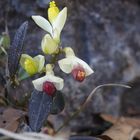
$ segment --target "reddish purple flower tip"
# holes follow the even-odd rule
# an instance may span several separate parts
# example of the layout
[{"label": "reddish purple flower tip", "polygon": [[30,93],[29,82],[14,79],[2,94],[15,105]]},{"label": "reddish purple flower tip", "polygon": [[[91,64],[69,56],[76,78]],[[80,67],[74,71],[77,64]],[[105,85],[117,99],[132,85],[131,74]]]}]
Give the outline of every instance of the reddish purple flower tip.
[{"label": "reddish purple flower tip", "polygon": [[54,95],[56,91],[56,89],[53,83],[47,81],[43,83],[43,91],[50,96],[54,96]]},{"label": "reddish purple flower tip", "polygon": [[79,67],[74,68],[72,71],[73,78],[78,81],[81,82],[85,79],[86,74],[84,69],[82,67],[78,66]]}]

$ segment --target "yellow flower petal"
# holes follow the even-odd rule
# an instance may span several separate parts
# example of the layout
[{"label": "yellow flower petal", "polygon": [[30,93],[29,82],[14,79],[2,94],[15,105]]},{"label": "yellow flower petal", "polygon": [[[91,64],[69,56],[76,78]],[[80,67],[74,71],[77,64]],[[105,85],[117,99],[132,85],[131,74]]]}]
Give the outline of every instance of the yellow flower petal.
[{"label": "yellow flower petal", "polygon": [[45,61],[45,60],[44,56],[40,55],[37,56],[33,58],[30,56],[26,54],[22,54],[20,61],[20,63],[23,68],[24,70],[25,68],[25,70],[29,75],[33,75],[37,73],[38,72],[39,72],[43,69]]},{"label": "yellow flower petal", "polygon": [[45,54],[51,54],[55,53],[58,47],[58,44],[54,41],[56,40],[53,40],[49,34],[46,34],[43,39],[41,43],[41,45],[42,49]]},{"label": "yellow flower petal", "polygon": [[53,66],[52,64],[47,64],[46,67],[46,75],[54,75]]},{"label": "yellow flower petal", "polygon": [[50,6],[48,10],[48,18],[51,23],[55,22],[54,21],[58,15],[59,14],[59,10],[54,1],[52,1],[51,3],[50,1]]},{"label": "yellow flower petal", "polygon": [[20,61],[20,63],[23,68],[24,70],[25,68],[25,70],[29,75],[33,75],[38,72],[38,69],[36,64],[32,57],[30,57],[30,56],[26,54],[22,54]]},{"label": "yellow flower petal", "polygon": [[22,54],[21,57],[20,61],[20,65],[25,69],[25,60],[28,59],[32,61],[33,61],[33,58],[27,54]]}]

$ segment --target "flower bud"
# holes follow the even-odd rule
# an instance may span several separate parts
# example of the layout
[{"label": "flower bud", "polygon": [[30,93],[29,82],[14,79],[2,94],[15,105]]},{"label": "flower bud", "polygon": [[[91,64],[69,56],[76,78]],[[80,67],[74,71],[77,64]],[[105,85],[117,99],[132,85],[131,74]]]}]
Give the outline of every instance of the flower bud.
[{"label": "flower bud", "polygon": [[20,63],[22,67],[29,75],[33,75],[37,73],[42,71],[44,67],[45,60],[44,56],[40,55],[38,55],[32,58],[32,57],[27,54],[22,54],[21,56]]},{"label": "flower bud", "polygon": [[51,1],[53,2],[50,2],[50,6],[48,10],[48,18],[51,23],[53,23],[58,15],[59,14],[59,10],[55,3],[55,1]]},{"label": "flower bud", "polygon": [[46,34],[42,40],[41,44],[42,50],[45,54],[53,54],[57,51],[58,47],[58,45],[52,37],[48,34]]}]

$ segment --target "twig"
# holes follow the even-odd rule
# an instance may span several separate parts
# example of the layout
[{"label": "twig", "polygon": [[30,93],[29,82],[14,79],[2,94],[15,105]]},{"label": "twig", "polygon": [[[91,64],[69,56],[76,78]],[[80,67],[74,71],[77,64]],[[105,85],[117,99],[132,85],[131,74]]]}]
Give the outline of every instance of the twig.
[{"label": "twig", "polygon": [[64,140],[64,138],[57,136],[59,137],[53,137],[46,134],[37,133],[33,132],[35,133],[31,132],[33,133],[29,132],[25,133],[19,133],[19,134],[11,132],[7,130],[1,129],[0,127],[0,134],[2,134],[5,136],[0,137],[0,140],[6,140],[10,138],[13,138],[19,140]]},{"label": "twig", "polygon": [[91,93],[89,95],[86,100],[77,111],[72,114],[69,118],[70,119],[68,119],[56,130],[56,134],[57,133],[65,126],[76,116],[84,109],[93,96],[99,88],[104,87],[111,87],[109,86],[115,87],[113,86],[118,87],[131,88],[130,86],[122,84],[118,84],[111,83],[107,84],[100,85],[93,89]]}]

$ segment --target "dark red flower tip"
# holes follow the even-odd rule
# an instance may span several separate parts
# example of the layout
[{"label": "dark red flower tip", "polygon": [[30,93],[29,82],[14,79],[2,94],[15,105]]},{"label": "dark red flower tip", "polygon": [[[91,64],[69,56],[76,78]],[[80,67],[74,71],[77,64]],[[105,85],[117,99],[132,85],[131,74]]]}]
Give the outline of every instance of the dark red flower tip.
[{"label": "dark red flower tip", "polygon": [[56,89],[53,83],[47,81],[43,83],[43,91],[50,96],[54,96],[54,95],[56,91]]},{"label": "dark red flower tip", "polygon": [[78,66],[76,67],[72,70],[72,72],[73,78],[77,81],[82,82],[85,78],[86,74],[84,69],[83,68],[83,67]]}]

